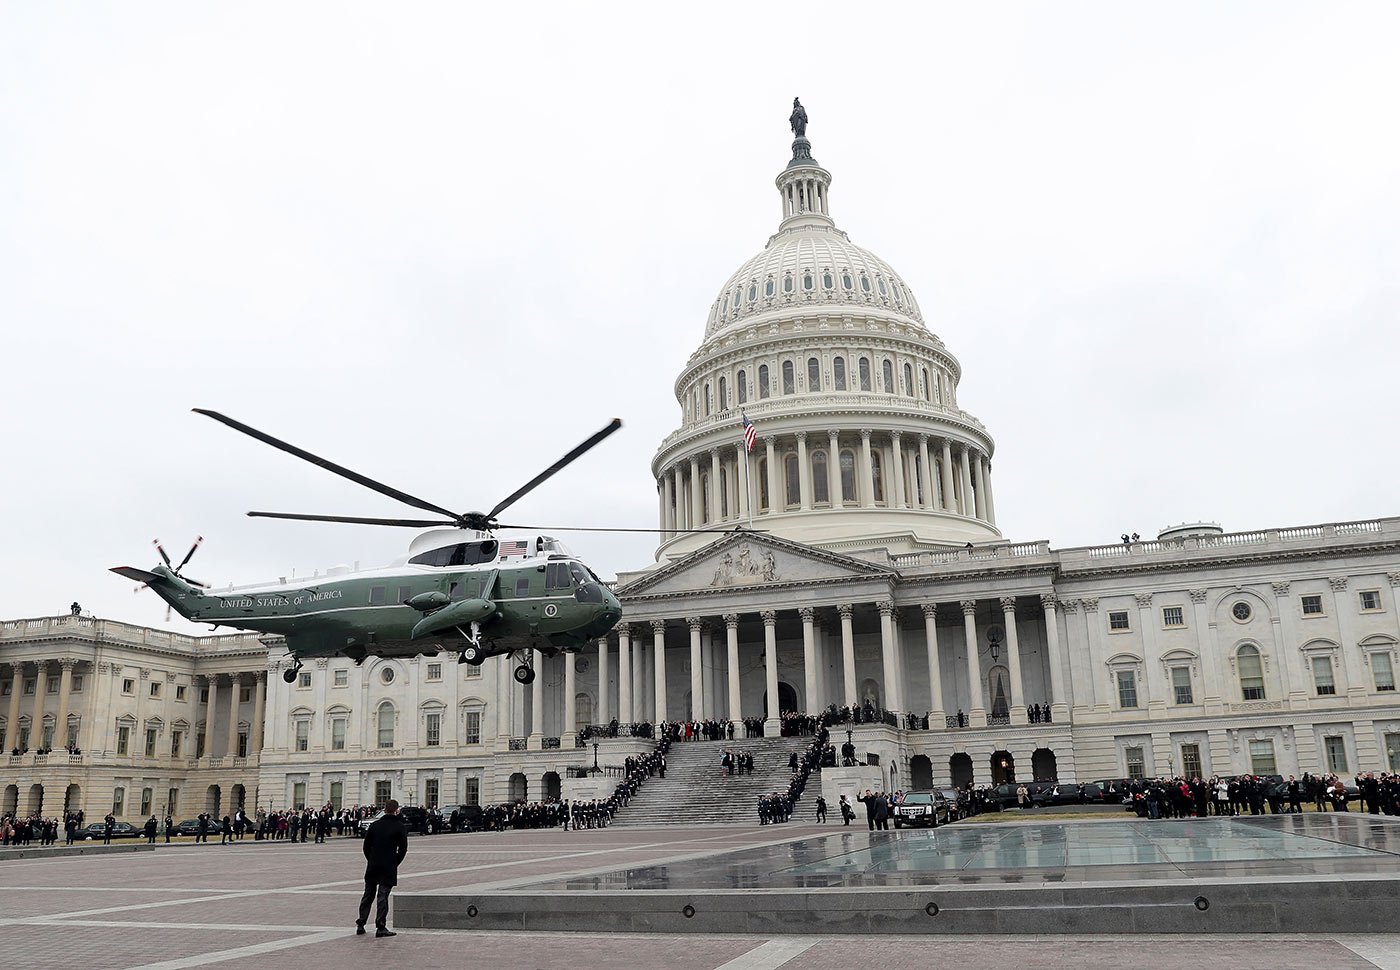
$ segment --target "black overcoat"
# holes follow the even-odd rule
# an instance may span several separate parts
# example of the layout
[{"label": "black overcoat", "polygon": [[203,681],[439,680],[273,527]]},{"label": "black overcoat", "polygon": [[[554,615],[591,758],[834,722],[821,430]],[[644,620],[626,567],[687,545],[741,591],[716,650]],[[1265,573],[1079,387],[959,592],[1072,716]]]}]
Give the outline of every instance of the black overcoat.
[{"label": "black overcoat", "polygon": [[397,870],[408,850],[408,835],[406,826],[398,815],[386,815],[368,826],[363,843],[363,852],[367,862],[364,880],[379,884],[393,886],[397,884]]}]

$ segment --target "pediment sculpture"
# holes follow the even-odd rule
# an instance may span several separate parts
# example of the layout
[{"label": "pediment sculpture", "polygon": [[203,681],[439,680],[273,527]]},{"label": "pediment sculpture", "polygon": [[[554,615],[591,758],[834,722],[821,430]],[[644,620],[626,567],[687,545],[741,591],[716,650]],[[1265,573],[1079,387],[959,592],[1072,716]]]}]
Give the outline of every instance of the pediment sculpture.
[{"label": "pediment sculpture", "polygon": [[775,581],[778,577],[776,561],[770,551],[765,550],[756,556],[747,543],[740,546],[736,555],[730,551],[726,551],[717,565],[710,585],[716,587],[742,585],[750,585]]}]

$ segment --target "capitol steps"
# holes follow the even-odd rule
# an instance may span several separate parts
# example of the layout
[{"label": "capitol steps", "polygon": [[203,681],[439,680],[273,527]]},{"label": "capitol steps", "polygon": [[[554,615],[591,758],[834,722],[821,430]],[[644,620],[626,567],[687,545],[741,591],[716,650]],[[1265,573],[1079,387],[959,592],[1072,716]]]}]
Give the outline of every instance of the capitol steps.
[{"label": "capitol steps", "polygon": [[[757,823],[757,803],[761,797],[786,791],[794,775],[788,767],[791,753],[801,754],[814,739],[809,736],[686,742],[673,742],[668,753],[666,778],[650,777],[626,807],[617,812],[613,826],[640,826]],[[726,748],[736,754],[749,753],[754,759],[753,774],[728,776],[719,763]],[[809,815],[820,783],[820,773],[812,772],[803,795],[794,807],[794,817],[800,817],[805,805]]]}]

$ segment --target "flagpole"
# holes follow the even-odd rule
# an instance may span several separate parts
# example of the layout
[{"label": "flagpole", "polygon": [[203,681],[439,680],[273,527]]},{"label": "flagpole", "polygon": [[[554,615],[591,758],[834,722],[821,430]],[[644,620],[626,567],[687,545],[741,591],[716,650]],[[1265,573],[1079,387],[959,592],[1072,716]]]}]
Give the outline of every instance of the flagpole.
[{"label": "flagpole", "polygon": [[745,467],[746,487],[748,494],[748,501],[749,525],[751,532],[753,529],[753,518],[754,498],[752,484],[752,471],[751,467],[752,455],[745,441]]}]

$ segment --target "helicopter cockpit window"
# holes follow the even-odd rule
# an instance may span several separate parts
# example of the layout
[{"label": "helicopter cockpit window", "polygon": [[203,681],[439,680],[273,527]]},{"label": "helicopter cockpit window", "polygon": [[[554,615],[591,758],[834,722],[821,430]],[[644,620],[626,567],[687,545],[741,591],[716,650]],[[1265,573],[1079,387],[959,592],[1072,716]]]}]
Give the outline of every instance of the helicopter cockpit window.
[{"label": "helicopter cockpit window", "polygon": [[591,582],[596,582],[596,578],[592,577],[585,567],[580,562],[572,562],[567,564],[575,581],[579,586],[583,586]]},{"label": "helicopter cockpit window", "polygon": [[546,571],[546,590],[567,590],[571,588],[569,563],[561,562],[552,562],[547,564]]},{"label": "helicopter cockpit window", "polygon": [[494,561],[497,555],[498,548],[496,540],[488,540],[480,542],[461,543],[427,551],[411,558],[409,562],[413,564],[442,567],[470,565]]}]

